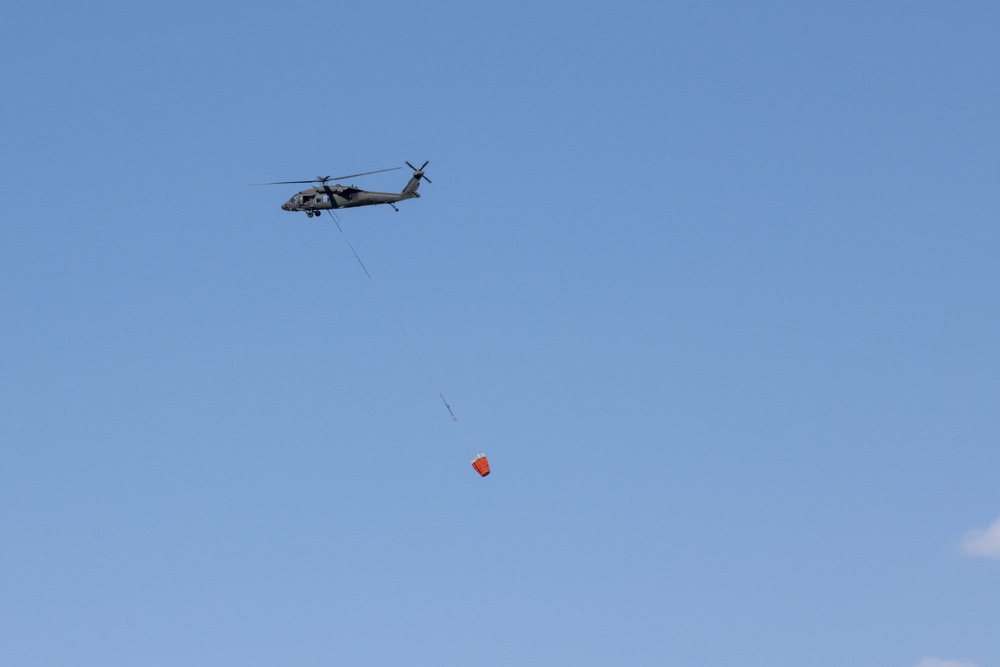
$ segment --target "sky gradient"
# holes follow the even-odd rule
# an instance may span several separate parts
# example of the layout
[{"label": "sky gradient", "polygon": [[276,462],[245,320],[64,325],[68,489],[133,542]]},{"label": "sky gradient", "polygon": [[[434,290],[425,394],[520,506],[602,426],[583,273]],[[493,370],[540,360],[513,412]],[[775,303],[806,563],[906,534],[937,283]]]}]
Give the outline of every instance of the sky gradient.
[{"label": "sky gradient", "polygon": [[[610,665],[1000,667],[999,345],[1000,9],[994,3],[849,2],[822,8],[789,2],[449,3],[292,4],[264,2],[7,4],[0,19],[0,82],[7,94],[0,139],[3,203],[0,256],[0,663],[15,665]],[[430,160],[421,199],[340,213],[341,225],[379,287],[374,291],[334,224],[279,210],[297,186],[244,186],[401,166]],[[409,178],[406,169],[355,180],[359,187],[398,192]],[[494,474],[481,480],[468,464],[475,451],[487,452]],[[440,389],[460,421],[457,429],[437,394]]]}]

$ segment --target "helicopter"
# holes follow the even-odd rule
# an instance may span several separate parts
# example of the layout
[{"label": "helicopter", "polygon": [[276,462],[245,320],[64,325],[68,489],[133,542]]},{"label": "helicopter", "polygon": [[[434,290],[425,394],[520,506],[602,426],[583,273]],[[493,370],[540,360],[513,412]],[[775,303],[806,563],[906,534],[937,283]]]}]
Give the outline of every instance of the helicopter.
[{"label": "helicopter", "polygon": [[401,169],[403,167],[396,167],[338,177],[322,176],[312,180],[262,183],[252,185],[275,185],[319,183],[319,186],[304,190],[291,197],[287,202],[281,205],[282,210],[299,212],[304,211],[309,218],[321,215],[321,211],[326,210],[383,204],[388,204],[397,212],[396,202],[421,196],[417,191],[421,180],[431,181],[423,171],[429,162],[427,161],[418,169],[407,161],[406,163],[413,171],[412,177],[400,193],[375,192],[363,190],[352,185],[348,186],[336,184],[330,185],[330,181],[338,181],[378,173]]}]

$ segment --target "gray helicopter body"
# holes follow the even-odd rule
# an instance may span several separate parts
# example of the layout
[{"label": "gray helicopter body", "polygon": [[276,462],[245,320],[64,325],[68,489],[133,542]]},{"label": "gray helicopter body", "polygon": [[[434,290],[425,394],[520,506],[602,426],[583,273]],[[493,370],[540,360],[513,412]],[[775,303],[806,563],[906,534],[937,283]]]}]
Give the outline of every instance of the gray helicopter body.
[{"label": "gray helicopter body", "polygon": [[328,183],[333,181],[398,169],[399,167],[335,178],[329,177],[319,177],[311,181],[302,181],[271,183],[276,184],[303,183],[320,182],[319,186],[304,190],[291,197],[281,208],[286,211],[305,212],[308,217],[319,216],[323,210],[328,210],[382,204],[388,204],[398,212],[395,204],[400,201],[420,197],[418,190],[421,179],[431,182],[424,174],[423,169],[428,163],[418,169],[407,163],[413,170],[413,175],[401,192],[397,193],[369,191],[355,187]]}]

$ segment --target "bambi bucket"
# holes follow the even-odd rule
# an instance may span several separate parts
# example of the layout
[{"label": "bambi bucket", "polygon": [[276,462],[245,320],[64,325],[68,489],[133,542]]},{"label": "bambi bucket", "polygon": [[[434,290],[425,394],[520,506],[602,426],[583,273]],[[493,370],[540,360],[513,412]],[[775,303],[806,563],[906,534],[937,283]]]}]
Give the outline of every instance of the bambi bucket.
[{"label": "bambi bucket", "polygon": [[490,474],[490,468],[488,460],[484,453],[479,453],[476,457],[472,459],[471,463],[473,467],[480,476],[484,477]]}]

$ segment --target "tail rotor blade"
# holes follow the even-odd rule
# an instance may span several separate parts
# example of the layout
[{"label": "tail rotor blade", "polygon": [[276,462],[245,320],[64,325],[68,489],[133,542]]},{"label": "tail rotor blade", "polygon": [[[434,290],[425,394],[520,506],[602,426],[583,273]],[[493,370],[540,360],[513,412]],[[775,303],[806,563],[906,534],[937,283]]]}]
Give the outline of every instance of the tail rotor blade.
[{"label": "tail rotor blade", "polygon": [[430,163],[428,159],[419,169],[407,161],[405,161],[406,165],[410,167],[413,171],[416,178],[425,180],[429,183],[433,182],[423,173],[423,169]]}]

